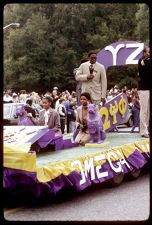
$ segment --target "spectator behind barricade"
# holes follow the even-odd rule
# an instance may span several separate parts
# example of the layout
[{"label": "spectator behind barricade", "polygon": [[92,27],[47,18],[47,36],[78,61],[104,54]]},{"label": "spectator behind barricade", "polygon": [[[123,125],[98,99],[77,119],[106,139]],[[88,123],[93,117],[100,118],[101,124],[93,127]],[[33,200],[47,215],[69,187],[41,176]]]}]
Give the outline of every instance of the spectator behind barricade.
[{"label": "spectator behind barricade", "polygon": [[67,89],[65,92],[65,98],[68,99],[70,95],[70,93]]},{"label": "spectator behind barricade", "polygon": [[34,109],[28,104],[27,103],[24,107],[24,108],[27,113],[31,113],[33,115],[31,116],[35,118],[36,117],[36,113]]},{"label": "spectator behind barricade", "polygon": [[72,97],[71,102],[77,102],[77,95],[75,91],[72,91],[71,96]]},{"label": "spectator behind barricade", "polygon": [[39,116],[39,117],[34,118],[31,113],[26,114],[31,118],[35,125],[44,126],[48,126],[48,128],[54,129],[56,135],[60,135],[61,133],[60,117],[58,112],[54,109],[53,100],[50,96],[44,96],[42,100],[43,109],[40,111]]},{"label": "spectator behind barricade", "polygon": [[58,107],[60,103],[59,104],[59,100],[62,98],[62,94],[59,94],[57,101],[56,99],[54,106],[55,104],[55,110],[58,111]]},{"label": "spectator behind barricade", "polygon": [[132,97],[132,107],[133,121],[133,126],[137,126],[135,127],[139,126],[140,118],[139,119],[140,111],[140,105],[138,93],[137,91],[134,91],[134,95]]},{"label": "spectator behind barricade", "polygon": [[127,90],[126,93],[128,101],[128,103],[129,105],[132,101],[131,94],[131,90]]},{"label": "spectator behind barricade", "polygon": [[26,101],[26,105],[27,103],[31,108],[32,106],[33,100],[30,98],[29,97]]},{"label": "spectator behind barricade", "polygon": [[31,104],[32,108],[34,108],[37,112],[38,114],[42,108],[42,102],[43,94],[42,96],[40,95],[36,92],[32,92],[29,98],[27,98],[32,100],[32,106]]},{"label": "spectator behind barricade", "polygon": [[114,86],[114,91],[115,95],[118,95],[119,93],[119,89],[117,85]]},{"label": "spectator behind barricade", "polygon": [[69,109],[70,104],[72,101],[72,95],[70,95],[66,98],[68,99],[65,99],[65,103],[64,104],[67,112]]},{"label": "spectator behind barricade", "polygon": [[33,105],[34,104],[40,104],[41,99],[38,93],[36,92],[32,92],[30,98],[32,98]]},{"label": "spectator behind barricade", "polygon": [[65,130],[66,119],[67,113],[64,103],[65,103],[65,99],[63,98],[62,97],[59,101],[59,105],[57,110],[60,116],[60,121],[62,134],[64,134]]},{"label": "spectator behind barricade", "polygon": [[122,94],[123,92],[126,96],[127,94],[127,90],[123,88],[122,90]]},{"label": "spectator behind barricade", "polygon": [[108,102],[109,101],[112,100],[115,96],[114,90],[113,92],[112,90],[110,91],[109,92],[106,98]]},{"label": "spectator behind barricade", "polygon": [[14,92],[12,95],[12,102],[14,103],[18,103],[19,102],[18,95]]},{"label": "spectator behind barricade", "polygon": [[21,103],[25,103],[26,101],[27,96],[26,91],[27,90],[21,90],[19,96],[19,102]]},{"label": "spectator behind barricade", "polygon": [[58,91],[58,87],[53,87],[53,91],[54,90]]},{"label": "spectator behind barricade", "polygon": [[64,104],[66,109],[67,115],[66,120],[67,118],[66,122],[67,126],[67,133],[69,133],[69,119],[68,115],[70,115],[68,113],[70,108],[70,104],[72,101],[72,95],[68,95],[67,99],[66,99]]},{"label": "spectator behind barricade", "polygon": [[132,106],[133,104],[134,91],[131,90],[130,92],[129,99],[130,97],[130,101],[129,105]]},{"label": "spectator behind barricade", "polygon": [[55,105],[56,102],[59,98],[58,92],[58,88],[56,87],[54,87],[52,93],[52,97]]},{"label": "spectator behind barricade", "polygon": [[125,85],[123,89],[127,91],[128,89],[129,88]]},{"label": "spectator behind barricade", "polygon": [[12,95],[11,97],[8,91],[6,91],[3,96],[3,103],[12,103],[13,102],[12,97]]},{"label": "spectator behind barricade", "polygon": [[31,93],[30,92],[26,92],[26,99],[31,97]]},{"label": "spectator behind barricade", "polygon": [[69,109],[67,115],[68,113],[69,128],[68,133],[73,133],[75,131],[76,127],[76,113],[77,113],[76,109],[77,103],[75,102],[71,102],[73,103],[70,103]]},{"label": "spectator behind barricade", "polygon": [[66,101],[67,99],[67,95],[65,91],[64,90],[61,94],[61,97],[65,99]]},{"label": "spectator behind barricade", "polygon": [[11,96],[12,96],[12,89],[7,89],[8,94]]},{"label": "spectator behind barricade", "polygon": [[46,92],[43,96],[43,97],[48,96],[52,98],[52,93],[48,91],[46,91]]}]

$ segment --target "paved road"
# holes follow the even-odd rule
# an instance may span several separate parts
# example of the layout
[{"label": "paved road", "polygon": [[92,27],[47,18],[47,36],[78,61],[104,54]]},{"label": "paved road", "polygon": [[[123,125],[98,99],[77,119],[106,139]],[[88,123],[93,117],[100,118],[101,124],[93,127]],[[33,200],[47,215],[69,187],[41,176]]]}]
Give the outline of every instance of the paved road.
[{"label": "paved road", "polygon": [[9,210],[5,210],[5,219],[12,221],[127,221],[144,220],[148,219],[149,215],[150,205],[150,196],[149,177],[148,173],[139,175],[141,176],[138,179],[133,181],[124,181],[120,186],[113,188],[101,187],[97,186],[92,190],[85,191],[84,193],[79,193],[78,195],[69,197],[65,200],[57,201],[52,203],[43,204],[35,206],[25,206],[24,208],[20,208]]}]

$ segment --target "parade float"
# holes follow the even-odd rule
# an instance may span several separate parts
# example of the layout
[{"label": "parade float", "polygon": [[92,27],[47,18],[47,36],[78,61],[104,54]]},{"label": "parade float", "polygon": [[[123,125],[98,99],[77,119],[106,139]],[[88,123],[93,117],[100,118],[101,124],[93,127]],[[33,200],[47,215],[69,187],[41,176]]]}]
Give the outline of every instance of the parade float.
[{"label": "parade float", "polygon": [[[19,194],[23,196],[28,192],[28,196],[34,196],[37,200],[46,197],[55,197],[60,191],[65,190],[74,191],[78,192],[83,190],[92,185],[110,180],[120,183],[120,179],[116,179],[121,177],[121,182],[125,174],[133,174],[139,171],[149,163],[150,154],[149,149],[149,139],[145,138],[141,138],[140,134],[136,132],[131,133],[122,133],[116,130],[116,126],[125,118],[127,112],[128,104],[126,95],[121,93],[99,109],[99,114],[103,122],[103,126],[106,131],[107,137],[102,144],[92,143],[82,147],[73,142],[72,134],[68,134],[57,136],[55,135],[54,130],[44,126],[4,126],[3,138],[4,152],[3,165],[4,163],[4,172],[3,181],[5,193],[10,196],[12,195],[17,197]],[[115,132],[110,132],[115,130]]]},{"label": "parade float", "polygon": [[[4,126],[3,129],[3,178],[4,192],[5,196],[14,196],[14,200],[18,196],[23,196],[27,193],[27,198],[33,196],[37,199],[55,197],[62,190],[74,191],[78,192],[83,190],[90,186],[99,183],[103,183],[110,180],[114,181],[115,185],[120,184],[125,175],[129,174],[136,178],[139,175],[142,168],[149,164],[150,158],[149,138],[142,138],[139,133],[135,132],[121,133],[117,128],[117,124],[123,124],[128,112],[128,103],[126,94],[121,93],[103,106],[99,106],[99,114],[103,123],[103,127],[106,132],[107,136],[103,143],[89,143],[84,146],[79,146],[73,142],[73,134],[69,134],[56,136],[53,130],[43,126]],[[98,53],[98,62],[104,64],[106,69],[111,65],[137,64],[138,60],[142,53],[143,47],[143,43],[139,43],[134,41],[127,41],[125,42],[117,42],[107,46]]]}]

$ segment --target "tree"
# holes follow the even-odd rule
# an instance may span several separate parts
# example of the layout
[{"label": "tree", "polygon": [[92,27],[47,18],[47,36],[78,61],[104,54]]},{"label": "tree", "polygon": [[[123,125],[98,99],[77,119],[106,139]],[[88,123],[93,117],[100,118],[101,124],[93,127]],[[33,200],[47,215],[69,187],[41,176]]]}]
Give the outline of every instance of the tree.
[{"label": "tree", "polygon": [[131,89],[133,87],[137,87],[138,83],[137,73],[138,71],[138,65],[125,65],[121,66],[112,66],[107,69],[107,75],[108,85],[108,89],[110,89],[116,85],[121,89],[126,85],[127,87]]},{"label": "tree", "polygon": [[[76,82],[73,75],[73,69],[79,66],[82,58],[86,58],[89,51],[92,50],[100,50],[111,43],[119,41],[124,41],[134,39],[137,35],[139,39],[138,22],[140,10],[145,12],[142,5],[147,5],[145,4],[122,4],[118,3],[112,4],[108,3],[104,4],[94,4],[90,3],[86,4],[77,3],[65,4],[7,4],[4,8],[4,25],[14,22],[19,22],[21,26],[17,29],[9,29],[4,32],[4,87],[11,87],[14,89],[23,89],[39,91],[51,90],[54,86],[58,86],[61,91],[67,89],[71,91],[76,88]],[[127,82],[121,75],[117,73],[124,82]],[[148,26],[145,26],[145,35],[148,31]],[[132,80],[129,84],[133,84]]]},{"label": "tree", "polygon": [[139,8],[137,12],[136,13],[136,21],[138,21],[135,32],[137,37],[137,40],[141,41],[139,42],[144,42],[145,44],[149,44],[149,9],[147,4],[139,4],[138,6]]}]

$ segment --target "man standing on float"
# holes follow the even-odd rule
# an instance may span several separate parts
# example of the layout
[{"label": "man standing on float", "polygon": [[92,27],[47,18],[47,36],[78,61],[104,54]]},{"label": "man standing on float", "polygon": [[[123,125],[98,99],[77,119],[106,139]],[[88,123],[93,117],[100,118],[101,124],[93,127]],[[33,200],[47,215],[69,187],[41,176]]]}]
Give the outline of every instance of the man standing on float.
[{"label": "man standing on float", "polygon": [[102,102],[104,106],[106,100],[107,80],[106,73],[104,66],[96,61],[97,59],[97,53],[94,51],[92,51],[88,53],[89,61],[81,64],[76,73],[75,79],[82,82],[82,92],[87,92],[91,95],[93,102],[94,103],[99,105]]}]

